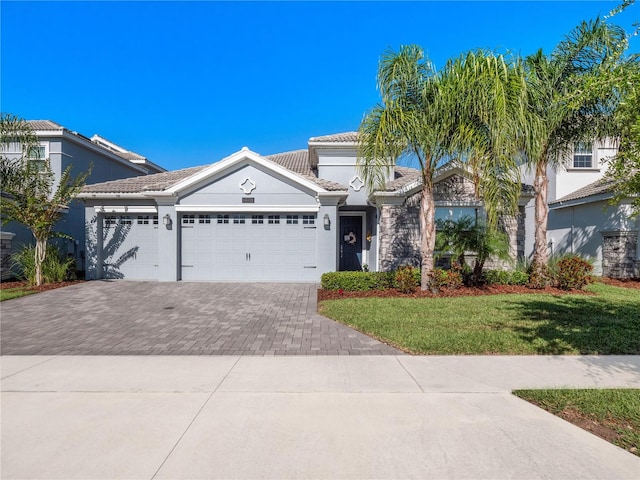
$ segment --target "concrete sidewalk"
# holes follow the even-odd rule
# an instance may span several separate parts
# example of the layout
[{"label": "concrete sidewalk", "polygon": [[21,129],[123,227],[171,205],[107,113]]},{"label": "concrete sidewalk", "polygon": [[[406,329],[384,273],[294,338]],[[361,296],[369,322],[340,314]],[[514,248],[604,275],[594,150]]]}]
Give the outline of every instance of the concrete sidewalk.
[{"label": "concrete sidewalk", "polygon": [[50,478],[87,479],[164,479],[265,478],[274,479],[465,478],[640,479],[640,459],[509,394],[511,389],[553,387],[640,387],[640,356],[583,357],[413,357],[409,356],[365,357],[161,357],[6,356],[1,358],[2,386],[1,478],[5,479]]}]

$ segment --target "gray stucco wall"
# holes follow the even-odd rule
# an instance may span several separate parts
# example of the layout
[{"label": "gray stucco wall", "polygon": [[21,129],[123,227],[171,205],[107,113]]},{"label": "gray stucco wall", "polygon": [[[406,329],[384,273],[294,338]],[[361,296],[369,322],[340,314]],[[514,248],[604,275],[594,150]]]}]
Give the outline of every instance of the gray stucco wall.
[{"label": "gray stucco wall", "polygon": [[[548,239],[550,243],[550,252],[555,255],[570,254],[576,254],[593,262],[595,275],[607,275],[603,267],[604,254],[603,249],[605,234],[608,238],[608,254],[613,256],[607,259],[610,267],[624,260],[614,258],[620,255],[625,256],[624,249],[632,248],[629,239],[621,240],[614,240],[615,237],[624,236],[629,232],[637,232],[638,228],[636,221],[630,217],[631,210],[628,204],[610,205],[607,200],[603,200],[560,208],[550,209],[548,224]],[[623,249],[618,248],[624,244],[628,246]],[[618,267],[614,267],[615,271],[622,271]],[[628,255],[637,255],[636,251]]]},{"label": "gray stucco wall", "polygon": [[[223,176],[210,179],[204,184],[199,186],[197,190],[180,198],[179,205],[218,205],[241,206],[245,205],[250,208],[249,204],[243,204],[243,198],[254,198],[253,206],[277,205],[275,206],[287,205],[291,206],[300,205],[315,206],[317,203],[315,199],[315,192],[303,189],[290,180],[267,171],[263,168],[252,165],[247,165],[230,172],[226,172]],[[239,186],[248,178],[255,184],[255,188],[248,194]]]}]

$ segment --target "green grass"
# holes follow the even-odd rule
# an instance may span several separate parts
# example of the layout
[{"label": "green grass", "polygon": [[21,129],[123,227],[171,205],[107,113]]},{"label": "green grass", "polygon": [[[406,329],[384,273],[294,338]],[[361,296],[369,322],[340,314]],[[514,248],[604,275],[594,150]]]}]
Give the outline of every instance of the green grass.
[{"label": "green grass", "polygon": [[574,294],[564,295],[538,294],[516,294],[446,298],[358,298],[324,301],[319,304],[322,314],[412,353],[429,354],[640,354],[640,290],[622,288],[599,284],[586,287],[593,295]]},{"label": "green grass", "polygon": [[559,390],[521,390],[512,392],[517,396],[537,405],[551,413],[566,419],[580,426],[587,425],[592,428],[597,435],[600,430],[593,425],[605,426],[609,431],[605,437],[613,443],[635,454],[640,456],[640,389],[579,389],[573,390],[561,389]]},{"label": "green grass", "polygon": [[0,289],[0,302],[3,301],[28,295],[38,292],[34,290],[29,290],[28,287],[17,287],[19,288],[4,289]]}]

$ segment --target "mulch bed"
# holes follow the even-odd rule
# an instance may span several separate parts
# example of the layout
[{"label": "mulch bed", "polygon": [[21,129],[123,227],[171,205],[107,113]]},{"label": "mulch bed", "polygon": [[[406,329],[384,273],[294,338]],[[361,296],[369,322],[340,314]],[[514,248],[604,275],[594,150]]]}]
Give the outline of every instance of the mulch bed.
[{"label": "mulch bed", "polygon": [[617,279],[604,277],[599,280],[603,283],[609,285],[621,287],[628,288],[640,289],[640,278],[632,279]]},{"label": "mulch bed", "polygon": [[[552,287],[547,287],[543,289],[533,289],[519,285],[485,285],[474,287],[463,287],[456,289],[444,288],[437,292],[425,291],[418,289],[413,293],[403,293],[395,289],[366,291],[362,292],[354,292],[318,289],[318,301],[351,298],[429,298],[473,296],[507,294],[522,294],[543,293],[555,295],[577,294],[592,295],[592,293],[582,290],[564,290]],[[640,289],[640,278],[632,279],[617,279],[602,277],[596,281],[609,285],[627,288]]]},{"label": "mulch bed", "polygon": [[24,288],[30,291],[42,292],[59,288],[83,282],[83,280],[74,280],[65,282],[44,284],[40,286],[28,287],[27,282],[21,281],[6,281],[0,282],[0,289]]},{"label": "mulch bed", "polygon": [[487,295],[510,294],[526,294],[543,293],[555,295],[578,294],[591,295],[591,293],[583,290],[563,290],[552,287],[547,287],[543,289],[532,289],[525,286],[513,285],[485,285],[476,287],[463,287],[456,289],[452,289],[444,288],[437,292],[417,290],[413,293],[403,293],[395,289],[367,291],[361,292],[341,292],[337,290],[318,290],[318,301],[327,300],[332,300],[348,298],[367,298],[371,297],[388,298],[428,298],[451,297],[480,296]]}]

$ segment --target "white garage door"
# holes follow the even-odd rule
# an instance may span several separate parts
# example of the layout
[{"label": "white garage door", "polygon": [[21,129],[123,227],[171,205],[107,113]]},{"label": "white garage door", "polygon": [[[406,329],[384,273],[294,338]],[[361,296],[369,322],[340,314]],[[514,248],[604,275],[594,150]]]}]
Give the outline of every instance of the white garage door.
[{"label": "white garage door", "polygon": [[139,215],[131,214],[127,215],[105,215],[103,224],[104,230],[104,237],[102,249],[103,253],[103,278],[110,279],[120,278],[142,280],[157,280],[158,260],[158,217],[150,214]]},{"label": "white garage door", "polygon": [[290,214],[284,213],[230,214],[184,214],[181,218],[181,248],[182,280],[281,282],[309,282],[316,281],[316,214]]}]

